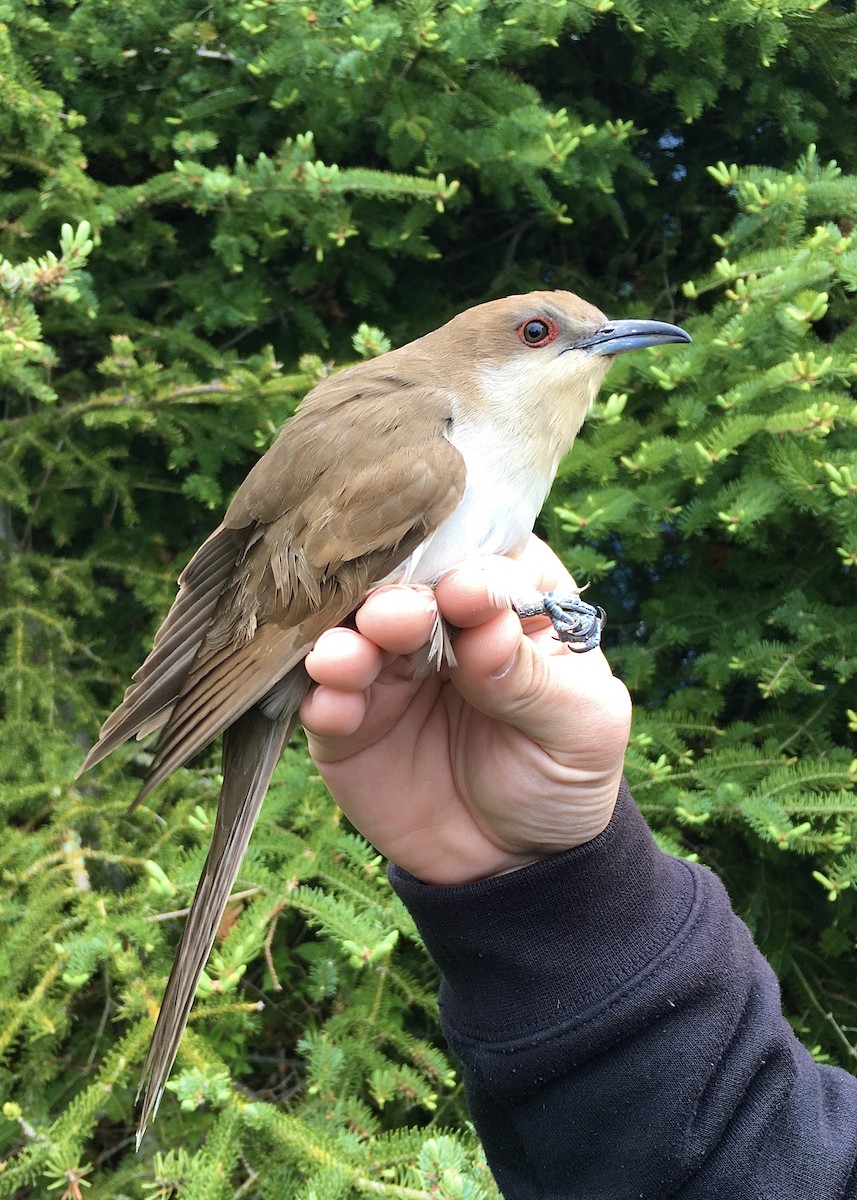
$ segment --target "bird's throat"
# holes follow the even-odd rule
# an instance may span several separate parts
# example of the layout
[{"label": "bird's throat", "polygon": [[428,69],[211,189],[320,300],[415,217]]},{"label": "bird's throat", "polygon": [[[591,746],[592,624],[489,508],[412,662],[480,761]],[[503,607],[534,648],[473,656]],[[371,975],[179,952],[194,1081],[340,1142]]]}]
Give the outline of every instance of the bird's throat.
[{"label": "bird's throat", "polygon": [[523,548],[549,492],[561,458],[569,451],[610,363],[592,359],[591,370],[571,372],[560,357],[538,373],[517,362],[485,369],[481,380],[486,402],[475,411],[457,413],[446,436],[461,454],[466,464],[466,488],[462,502],[395,574],[403,582],[434,584],[443,573],[476,554],[515,554]]}]

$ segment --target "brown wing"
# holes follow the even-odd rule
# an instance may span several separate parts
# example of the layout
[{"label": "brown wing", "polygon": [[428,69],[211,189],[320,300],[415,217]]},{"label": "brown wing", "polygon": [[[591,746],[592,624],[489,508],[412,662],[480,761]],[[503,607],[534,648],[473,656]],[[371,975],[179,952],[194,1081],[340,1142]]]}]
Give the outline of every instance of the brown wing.
[{"label": "brown wing", "polygon": [[152,651],[135,674],[122,702],[102,727],[99,738],[88,754],[77,775],[93,766],[132,736],[149,732],[163,724],[181,692],[182,686],[215,611],[218,602],[246,542],[245,532],[221,527],[208,538],[179,577],[179,594],[156,635]]},{"label": "brown wing", "polygon": [[379,360],[346,372],[316,389],[240,487],[220,527],[199,550],[181,577],[179,595],[123,702],[106,723],[82,770],[88,768],[129,737],[164,725],[143,796],[268,693],[303,658],[321,631],[339,622],[360,603],[369,589],[393,570],[453,511],[463,495],[466,471],[460,455],[444,435],[452,411],[449,396],[442,389],[413,383],[401,374],[390,375]]}]

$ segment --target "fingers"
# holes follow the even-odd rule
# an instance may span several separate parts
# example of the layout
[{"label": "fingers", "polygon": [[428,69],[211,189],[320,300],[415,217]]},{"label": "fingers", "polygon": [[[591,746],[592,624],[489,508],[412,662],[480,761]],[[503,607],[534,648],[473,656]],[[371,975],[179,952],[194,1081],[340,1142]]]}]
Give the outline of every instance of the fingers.
[{"label": "fingers", "polygon": [[[311,723],[323,719],[326,728],[336,709],[335,699],[326,693],[359,693],[370,687],[393,656],[413,655],[428,642],[438,617],[439,605],[431,588],[391,586],[375,590],[356,613],[357,630],[336,628],[322,634],[305,660],[306,670],[317,685],[305,714]],[[529,594],[533,590],[524,568],[504,558],[483,559],[448,576],[439,584],[438,595],[443,597],[442,614],[457,627],[479,626],[500,612],[509,612],[511,595]],[[535,563],[529,570],[537,576],[539,588],[553,586],[553,577],[543,583],[547,573]],[[350,704],[348,714],[357,714],[358,707]]]},{"label": "fingers", "polygon": [[[299,715],[312,740],[315,758],[333,762],[371,744],[392,726],[419,686],[411,661],[406,656],[414,654],[428,642],[437,617],[437,608],[430,588],[390,587],[373,592],[357,614],[358,630],[336,628],[323,634],[305,660],[306,670],[316,684],[304,701]],[[368,720],[370,689],[377,682],[371,711]]]},{"label": "fingers", "polygon": [[356,622],[360,633],[388,652],[403,655],[416,653],[428,641],[437,618],[437,606],[432,588],[422,587],[392,586],[378,589],[371,594],[357,613]]},{"label": "fingers", "polygon": [[[570,592],[576,585],[558,558],[539,539],[532,538],[518,561],[497,557],[472,561],[442,578],[432,595],[430,589],[395,586],[373,592],[357,614],[357,630],[335,629],[323,635],[305,661],[308,672],[317,683],[300,712],[307,731],[325,739],[347,738],[351,746],[374,736],[396,718],[396,706],[409,704],[419,686],[406,656],[416,653],[429,639],[438,612],[459,630],[454,642],[458,666],[450,673],[457,692],[483,714],[514,725],[538,744],[559,751],[589,740],[626,745],[631,702],[623,685],[614,678],[601,650],[573,655],[557,641],[547,617],[530,618],[523,624],[510,608],[510,599],[525,600],[545,591]],[[344,753],[344,748],[326,744],[327,754]],[[367,717],[370,687],[372,691],[372,713]]]},{"label": "fingers", "polygon": [[328,738],[339,739],[351,737],[359,730],[365,719],[367,704],[364,692],[347,692],[325,687],[317,687],[310,691],[301,705],[300,718],[308,734],[314,734],[319,739]]},{"label": "fingers", "polygon": [[390,587],[374,592],[357,613],[357,631],[340,627],[329,630],[322,634],[305,660],[305,666],[311,678],[319,685],[345,691],[360,691],[370,686],[378,676],[385,662],[383,650],[398,655],[413,654],[428,641],[437,617],[437,608],[431,590],[403,587]]},{"label": "fingers", "polygon": [[441,580],[435,591],[441,613],[461,629],[454,642],[457,665],[451,676],[456,689],[467,702],[484,714],[514,726],[538,744],[559,755],[604,750],[608,756],[623,755],[629,732],[631,705],[626,688],[613,675],[600,649],[575,655],[558,641],[547,617],[531,618],[523,623],[506,607],[499,607],[495,589],[500,584],[516,599],[528,599],[533,592],[571,592],[575,587],[573,579],[546,546],[533,537],[520,560],[487,560],[467,564]]},{"label": "fingers", "polygon": [[[470,561],[444,576],[439,582],[435,590],[438,605],[444,617],[457,628],[469,628],[480,624],[499,613],[510,609],[513,601],[532,600],[542,593],[550,591],[573,594],[576,590],[575,582],[564,566],[544,542],[531,536],[522,554],[516,560],[495,556]],[[548,626],[551,622],[545,617],[533,618],[537,625],[527,625],[528,629]]]},{"label": "fingers", "polygon": [[381,649],[353,630],[339,627],[323,633],[305,660],[305,665],[309,675],[319,685],[309,692],[301,707],[301,720],[307,730],[323,736],[348,736],[358,729],[365,715],[366,703],[364,693],[381,670],[383,659]]},{"label": "fingers", "polygon": [[467,702],[484,714],[514,726],[533,741],[560,756],[590,749],[624,753],[630,722],[631,704],[625,686],[612,675],[608,662],[599,649],[575,655],[555,639],[550,626],[535,637],[525,635],[515,614],[506,612],[473,629],[462,630],[455,642],[457,666],[451,676],[456,689]]},{"label": "fingers", "polygon": [[[498,556],[481,559],[448,574],[440,581],[435,592],[425,587],[388,586],[372,592],[356,615],[357,631],[339,628],[323,633],[306,659],[306,667],[313,680],[320,685],[348,691],[365,689],[375,680],[384,663],[380,650],[401,656],[415,653],[429,641],[440,608],[444,618],[460,629],[479,625],[510,608],[511,599],[527,598],[544,591],[574,589],[574,581],[548,547],[533,536],[518,562]],[[538,624],[549,625],[547,618],[533,618]]]},{"label": "fingers", "polygon": [[378,645],[351,629],[337,627],[322,634],[305,660],[305,666],[312,679],[318,684],[345,691],[361,691],[372,683],[377,676],[383,664],[383,655]]}]

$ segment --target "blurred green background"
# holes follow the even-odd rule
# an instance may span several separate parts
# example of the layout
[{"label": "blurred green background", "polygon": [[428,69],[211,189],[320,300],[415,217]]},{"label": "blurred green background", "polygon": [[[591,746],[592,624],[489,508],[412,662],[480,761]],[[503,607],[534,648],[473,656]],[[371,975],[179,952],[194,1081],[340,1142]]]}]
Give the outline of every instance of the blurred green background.
[{"label": "blurred green background", "polygon": [[610,314],[680,320],[695,342],[619,361],[543,512],[540,530],[610,614],[605,647],[637,703],[627,775],[663,846],[717,869],[783,982],[785,1010],[816,1057],[853,1069],[857,1061],[855,796],[857,712],[857,333],[853,317],[857,272],[857,20],[850,2],[546,0],[227,1],[217,6],[94,0],[41,3],[0,2],[0,617],[2,621],[0,795],[6,831],[0,856],[0,1197],[189,1198],[489,1197],[496,1193],[466,1119],[457,1075],[437,1026],[434,972],[374,853],[340,821],[299,740],[283,759],[224,924],[159,1118],[134,1154],[133,1094],[172,954],[205,853],[219,785],[214,751],[127,815],[150,751],[137,744],[76,784],[73,771],[149,646],[181,568],[218,519],[233,489],[311,384],[330,369],[418,335],[479,300],[545,286],[576,290]]}]

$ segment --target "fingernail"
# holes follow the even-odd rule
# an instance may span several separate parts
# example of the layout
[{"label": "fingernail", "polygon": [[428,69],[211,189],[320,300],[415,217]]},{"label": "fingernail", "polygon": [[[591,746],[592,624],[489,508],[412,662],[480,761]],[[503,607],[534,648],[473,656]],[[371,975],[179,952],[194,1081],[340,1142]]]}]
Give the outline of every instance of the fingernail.
[{"label": "fingernail", "polygon": [[426,612],[434,612],[436,608],[435,595],[433,589],[425,585],[393,584],[385,584],[373,590],[371,596],[393,595],[394,602],[405,594],[410,598],[417,597],[423,602]]},{"label": "fingernail", "polygon": [[489,678],[493,680],[499,680],[505,677],[515,666],[519,653],[519,646],[503,666],[496,672],[491,674]]},{"label": "fingernail", "polygon": [[339,626],[336,626],[322,632],[318,637],[313,645],[313,649],[318,648],[320,644],[331,639],[335,639],[340,638],[343,632],[348,633],[352,631],[346,630]]}]

